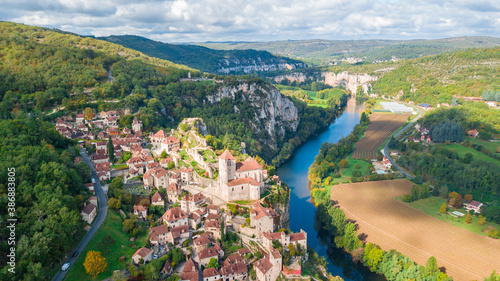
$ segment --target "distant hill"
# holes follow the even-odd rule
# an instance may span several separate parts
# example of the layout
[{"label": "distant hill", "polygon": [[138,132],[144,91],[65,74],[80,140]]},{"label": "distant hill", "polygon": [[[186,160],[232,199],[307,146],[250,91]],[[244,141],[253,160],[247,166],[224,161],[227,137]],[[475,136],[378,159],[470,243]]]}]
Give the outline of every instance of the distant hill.
[{"label": "distant hill", "polygon": [[194,45],[180,45],[164,43],[138,36],[126,35],[124,36],[118,36],[100,37],[100,39],[119,44],[125,47],[137,50],[148,55],[186,65],[204,71],[216,74],[240,74],[278,70],[303,68],[307,65],[300,61],[281,56],[277,56],[265,51],[258,51],[250,49],[240,50],[216,50]]},{"label": "distant hill", "polygon": [[393,59],[409,59],[438,54],[445,52],[470,48],[479,48],[500,46],[500,38],[490,37],[457,37],[453,38],[426,40],[312,40],[290,41],[252,42],[232,42],[216,43],[212,42],[200,43],[198,45],[216,49],[227,50],[249,49],[264,50],[275,54],[299,59],[303,59],[318,63],[327,63],[349,58],[359,58],[366,62],[381,61],[385,61]]}]

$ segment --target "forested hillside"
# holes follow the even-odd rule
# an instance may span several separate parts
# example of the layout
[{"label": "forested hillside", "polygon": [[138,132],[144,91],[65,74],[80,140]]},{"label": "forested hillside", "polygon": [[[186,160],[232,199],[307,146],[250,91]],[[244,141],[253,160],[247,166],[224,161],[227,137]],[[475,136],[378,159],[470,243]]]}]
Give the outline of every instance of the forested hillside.
[{"label": "forested hillside", "polygon": [[290,57],[304,59],[322,64],[347,58],[356,58],[362,61],[368,62],[389,60],[394,59],[410,59],[457,50],[471,48],[480,48],[491,47],[500,45],[500,38],[490,37],[459,37],[453,38],[426,40],[314,40],[282,41],[260,42],[221,42],[223,43],[212,42],[200,43],[199,45],[211,48],[227,50],[248,49],[264,50],[272,53]]},{"label": "forested hillside", "polygon": [[[2,224],[0,244],[0,258],[2,266],[1,272],[2,280],[51,280],[54,266],[58,265],[79,240],[83,230],[84,224],[81,219],[80,210],[89,195],[88,189],[82,184],[90,181],[90,169],[82,162],[75,167],[73,159],[79,152],[70,141],[59,134],[49,122],[41,122],[32,117],[15,120],[0,120],[0,220]],[[14,245],[8,244],[10,233],[5,221],[9,218],[17,219],[15,231],[16,250],[15,255],[15,274],[7,274],[10,249]],[[15,211],[13,215],[7,209],[9,205],[8,188],[12,188],[10,182],[15,183]]]},{"label": "forested hillside", "polygon": [[164,43],[138,36],[126,35],[124,36],[112,36],[98,38],[140,51],[148,55],[182,64],[211,73],[222,74],[229,74],[248,73],[286,69],[302,68],[306,67],[305,63],[285,57],[276,56],[266,51],[258,51],[250,49],[240,50],[216,50],[194,45],[179,45]]},{"label": "forested hillside", "polygon": [[449,53],[401,62],[400,66],[386,73],[375,82],[373,86],[373,91],[380,94],[396,95],[403,91],[402,99],[407,99],[417,102],[425,102],[434,105],[437,103],[451,103],[452,96],[469,96],[480,97],[484,91],[495,90],[500,89],[500,48],[471,49]]}]

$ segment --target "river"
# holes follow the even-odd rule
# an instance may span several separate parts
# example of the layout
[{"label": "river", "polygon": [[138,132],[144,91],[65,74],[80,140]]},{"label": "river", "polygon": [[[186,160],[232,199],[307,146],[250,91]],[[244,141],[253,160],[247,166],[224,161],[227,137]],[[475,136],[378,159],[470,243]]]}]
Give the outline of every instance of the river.
[{"label": "river", "polygon": [[342,115],[331,124],[327,130],[320,134],[311,138],[295,152],[294,158],[288,161],[276,171],[280,178],[291,188],[292,192],[290,200],[290,227],[292,231],[297,232],[301,229],[307,231],[308,245],[311,247],[321,256],[327,257],[328,263],[328,271],[334,276],[339,276],[347,280],[386,280],[381,276],[370,272],[368,268],[359,263],[354,263],[349,254],[340,249],[328,245],[324,242],[330,240],[330,234],[319,227],[320,223],[316,217],[316,208],[311,202],[311,195],[308,186],[308,179],[307,175],[309,167],[314,161],[315,156],[318,154],[320,146],[324,142],[336,143],[340,139],[348,135],[360,121],[360,115],[363,110],[362,106],[356,106],[355,100],[351,99]]}]

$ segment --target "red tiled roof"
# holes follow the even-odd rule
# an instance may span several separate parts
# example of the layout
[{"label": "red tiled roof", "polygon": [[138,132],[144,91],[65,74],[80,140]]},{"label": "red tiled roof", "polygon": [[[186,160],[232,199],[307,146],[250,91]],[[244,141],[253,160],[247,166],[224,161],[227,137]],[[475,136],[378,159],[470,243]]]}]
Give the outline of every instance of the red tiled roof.
[{"label": "red tiled roof", "polygon": [[223,152],[224,153],[220,155],[219,158],[223,160],[236,160],[232,154],[230,153],[228,149],[227,149]]},{"label": "red tiled roof", "polygon": [[259,183],[254,179],[250,177],[244,177],[246,178],[241,178],[229,181],[227,184],[229,186],[233,186],[250,183],[252,185],[256,186],[260,186],[260,183]]},{"label": "red tiled roof", "polygon": [[206,223],[205,226],[206,227],[216,228],[220,228],[221,226],[221,222],[217,221],[210,221]]},{"label": "red tiled roof", "polygon": [[269,257],[267,256],[263,258],[254,263],[254,268],[258,269],[260,271],[264,274],[266,274],[273,266],[269,260]]},{"label": "red tiled roof", "polygon": [[293,241],[306,240],[306,238],[304,232],[300,232],[298,233],[294,233],[290,234],[290,239],[291,243]]},{"label": "red tiled roof", "polygon": [[204,245],[211,243],[212,243],[212,241],[210,235],[208,233],[204,233],[199,236],[199,237],[194,240],[194,244],[197,246]]},{"label": "red tiled roof", "polygon": [[249,157],[244,161],[240,163],[237,163],[236,167],[236,171],[238,172],[254,170],[261,169],[263,168],[256,160],[251,157]]},{"label": "red tiled roof", "polygon": [[132,255],[134,256],[138,255],[143,258],[147,256],[150,252],[151,254],[151,250],[145,247],[143,247],[139,249]]},{"label": "red tiled roof", "polygon": [[165,132],[162,130],[159,131],[153,135],[153,137],[160,138],[166,138]]},{"label": "red tiled roof", "polygon": [[218,251],[216,250],[212,247],[208,248],[206,248],[200,251],[199,256],[200,259],[202,259],[214,257],[218,256]]},{"label": "red tiled roof", "polygon": [[242,256],[238,253],[230,255],[229,255],[226,260],[229,264],[235,264],[239,262],[242,262],[243,260]]},{"label": "red tiled roof", "polygon": [[96,208],[97,207],[93,204],[87,204],[82,210],[82,212],[88,215],[90,215]]},{"label": "red tiled roof", "polygon": [[226,276],[224,275],[235,274],[239,274],[248,272],[247,266],[242,262],[238,262],[238,263],[231,265],[222,267],[220,271],[221,275]]},{"label": "red tiled roof", "polygon": [[133,208],[135,213],[136,211],[139,212],[147,211],[147,210],[144,206],[140,205],[134,205]]},{"label": "red tiled roof", "polygon": [[263,233],[263,235],[266,239],[271,240],[278,240],[283,239],[281,238],[285,236],[285,234],[284,232],[280,232],[272,233],[267,232]]},{"label": "red tiled roof", "polygon": [[154,202],[158,202],[165,201],[163,194],[159,193],[159,191],[156,191],[154,195],[152,196],[151,201]]},{"label": "red tiled roof", "polygon": [[167,222],[171,222],[177,220],[188,217],[188,214],[185,212],[179,207],[175,207],[166,211],[163,216],[163,217]]},{"label": "red tiled roof", "polygon": [[164,139],[162,143],[169,144],[180,142],[177,138],[173,136],[170,136]]},{"label": "red tiled roof", "polygon": [[208,268],[202,271],[204,272],[202,273],[203,277],[207,278],[210,277],[218,276],[221,274],[216,270],[218,269],[212,268]]},{"label": "red tiled roof", "polygon": [[249,249],[247,248],[241,248],[243,249],[239,249],[238,252],[239,254],[243,256],[249,254],[247,253],[251,253]]},{"label": "red tiled roof", "polygon": [[271,208],[264,208],[258,201],[253,204],[253,208],[250,212],[252,213],[250,214],[256,214],[255,220],[256,219],[257,220],[265,216],[273,218],[274,217],[278,216],[278,214]]},{"label": "red tiled roof", "polygon": [[168,186],[167,191],[179,191],[180,189],[178,185],[179,184],[173,183],[172,183]]},{"label": "red tiled roof", "polygon": [[275,259],[277,259],[282,257],[278,250],[277,249],[273,249],[272,254]]}]

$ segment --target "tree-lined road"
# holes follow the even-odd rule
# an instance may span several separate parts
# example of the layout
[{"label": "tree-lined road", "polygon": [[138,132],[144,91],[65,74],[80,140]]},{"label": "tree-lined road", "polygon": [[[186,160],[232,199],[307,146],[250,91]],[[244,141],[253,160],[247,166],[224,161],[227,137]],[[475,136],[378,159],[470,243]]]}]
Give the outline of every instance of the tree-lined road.
[{"label": "tree-lined road", "polygon": [[[102,224],[106,217],[107,213],[107,200],[101,185],[95,169],[90,161],[90,158],[86,154],[84,149],[81,149],[80,153],[85,163],[91,168],[92,176],[95,180],[94,189],[98,198],[99,206],[98,214],[93,223],[90,229],[79,244],[74,250],[79,252],[79,255],[82,254],[85,248],[97,231]],[[71,267],[65,271],[59,270],[51,281],[61,281],[64,279],[65,275],[71,268]],[[66,262],[70,262],[72,267],[78,257],[70,256]]]}]

